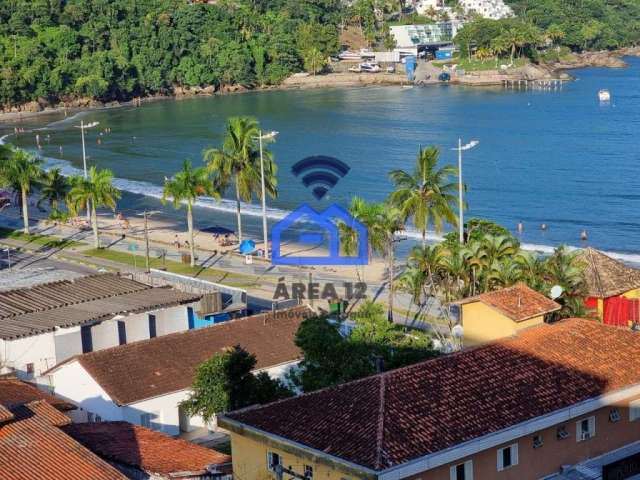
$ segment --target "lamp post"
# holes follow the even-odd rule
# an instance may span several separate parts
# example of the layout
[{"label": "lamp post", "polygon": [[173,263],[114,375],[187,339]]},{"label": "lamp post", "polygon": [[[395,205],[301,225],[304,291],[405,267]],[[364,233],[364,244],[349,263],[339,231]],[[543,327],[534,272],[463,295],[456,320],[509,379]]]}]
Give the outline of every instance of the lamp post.
[{"label": "lamp post", "polygon": [[463,146],[461,137],[459,138],[458,147],[453,149],[458,151],[458,171],[459,205],[459,240],[460,244],[464,244],[464,215],[463,210],[464,206],[463,193],[462,170],[462,152],[465,151],[470,150],[477,146],[480,142],[476,140],[474,140]]},{"label": "lamp post", "polygon": [[[99,125],[99,122],[93,122],[85,125],[82,119],[79,126],[75,126],[75,128],[79,128],[81,130],[82,146],[83,164],[84,178],[87,179],[88,175],[86,158],[85,135],[85,130],[88,129],[93,128]],[[87,200],[87,220],[91,223],[90,213],[90,209],[89,200]]]},{"label": "lamp post", "polygon": [[148,212],[146,208],[143,213],[137,215],[142,215],[144,219],[144,228],[145,250],[145,262],[146,272],[149,273],[150,271],[150,253],[149,244],[148,221],[148,217],[161,212],[159,211],[149,211]]},{"label": "lamp post", "polygon": [[270,256],[269,252],[268,243],[267,221],[266,212],[266,203],[265,182],[264,167],[263,144],[263,140],[270,140],[275,139],[279,132],[274,131],[264,134],[260,130],[259,135],[260,164],[261,170],[261,185],[262,207],[263,234],[265,258],[268,260]]}]

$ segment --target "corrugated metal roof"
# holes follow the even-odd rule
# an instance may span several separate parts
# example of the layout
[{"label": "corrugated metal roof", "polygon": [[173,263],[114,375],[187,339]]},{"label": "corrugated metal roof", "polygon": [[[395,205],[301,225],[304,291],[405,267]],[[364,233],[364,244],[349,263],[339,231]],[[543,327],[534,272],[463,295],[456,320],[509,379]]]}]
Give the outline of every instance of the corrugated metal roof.
[{"label": "corrugated metal roof", "polygon": [[146,290],[153,287],[116,275],[110,274],[93,275],[74,280],[67,280],[39,285],[37,286],[0,292],[0,319],[35,312],[39,312],[74,304],[81,303],[102,298],[108,298],[123,294]]},{"label": "corrugated metal roof", "polygon": [[159,308],[163,308],[197,301],[202,295],[185,293],[168,287],[156,288],[115,275],[108,274],[88,277],[71,282],[63,281],[31,288],[0,293],[0,338],[11,339],[39,334],[53,330],[57,327],[70,327],[103,320],[119,315],[138,313]]}]

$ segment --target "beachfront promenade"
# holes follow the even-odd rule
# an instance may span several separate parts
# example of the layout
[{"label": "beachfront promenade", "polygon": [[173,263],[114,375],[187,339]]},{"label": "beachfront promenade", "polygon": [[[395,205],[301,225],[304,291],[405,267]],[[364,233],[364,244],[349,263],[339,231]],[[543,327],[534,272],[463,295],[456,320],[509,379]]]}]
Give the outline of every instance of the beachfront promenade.
[{"label": "beachfront promenade", "polygon": [[[188,253],[188,248],[178,248],[171,240],[177,236],[181,243],[187,235],[160,220],[149,221],[149,254],[152,268],[166,268],[171,271],[245,289],[251,295],[264,299],[272,300],[278,282],[284,282],[288,285],[299,282],[306,283],[312,281],[321,285],[332,282],[337,288],[345,282],[357,282],[363,275],[367,285],[367,296],[378,301],[386,302],[387,294],[383,263],[378,261],[358,272],[354,267],[325,268],[276,266],[267,261],[254,257],[254,263],[247,265],[244,256],[232,252],[232,248],[219,249],[211,234],[197,232],[196,241],[197,266],[192,268],[182,262],[182,256]],[[97,251],[92,248],[92,231],[65,224],[56,224],[45,221],[43,212],[37,212],[32,222],[32,239],[42,235],[58,241],[33,240],[22,235],[0,237],[0,244],[30,252],[42,258],[55,258],[101,269],[132,273],[145,271],[145,241],[143,218],[138,216],[129,217],[129,227],[125,233],[119,224],[113,220],[113,214],[100,215],[100,237],[103,250]],[[396,292],[395,321],[400,323],[409,322],[406,313],[411,307],[411,296],[402,292]],[[7,208],[0,215],[0,228],[18,230],[23,223],[16,208]],[[438,307],[434,304],[428,313],[432,316],[437,316]],[[316,301],[315,305],[326,309],[326,302]],[[13,268],[23,268],[24,265],[16,264]],[[28,262],[31,268],[36,265]]]}]

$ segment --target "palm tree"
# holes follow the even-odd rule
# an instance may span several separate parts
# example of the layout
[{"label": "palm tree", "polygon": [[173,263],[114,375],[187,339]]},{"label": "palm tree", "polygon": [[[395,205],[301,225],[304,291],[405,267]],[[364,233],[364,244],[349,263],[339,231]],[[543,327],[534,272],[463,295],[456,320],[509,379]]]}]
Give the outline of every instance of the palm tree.
[{"label": "palm tree", "polygon": [[23,150],[19,149],[11,149],[9,154],[5,148],[3,154],[5,158],[0,164],[0,183],[9,186],[13,187],[20,191],[21,195],[22,213],[24,225],[24,233],[29,234],[28,196],[33,186],[35,186],[42,175],[42,160]]},{"label": "palm tree", "polygon": [[[418,309],[418,315],[423,308],[425,301],[425,285],[427,281],[425,272],[415,266],[409,265],[402,273],[399,277],[397,283],[399,290],[403,291],[411,295],[411,301]],[[407,317],[410,317],[411,310],[410,308]]]},{"label": "palm tree", "polygon": [[584,315],[584,299],[587,295],[584,271],[586,266],[581,256],[579,251],[569,251],[564,245],[555,249],[554,253],[545,261],[547,289],[555,285],[561,286],[563,290],[562,296],[556,300],[562,305],[562,309],[557,313],[558,318],[572,317]]},{"label": "palm tree", "polygon": [[61,214],[59,207],[60,202],[64,202],[70,190],[70,187],[68,179],[62,175],[59,168],[54,168],[45,173],[41,181],[40,192],[40,198],[37,204],[39,208],[45,201],[52,209],[51,218],[56,218]]},{"label": "palm tree", "polygon": [[[205,150],[203,155],[208,169],[213,175],[213,182],[216,191],[223,191],[228,188],[232,181],[235,185],[235,189],[238,231],[238,240],[242,241],[241,201],[251,201],[254,192],[261,192],[260,159],[257,143],[261,132],[257,120],[251,117],[233,117],[228,120],[225,138],[221,149],[212,148]],[[265,149],[263,150],[265,181],[265,190],[272,197],[277,197],[277,169],[271,152]]]},{"label": "palm tree", "polygon": [[94,246],[96,249],[100,248],[97,215],[97,209],[103,207],[108,207],[115,211],[117,199],[121,196],[120,190],[113,186],[113,173],[108,169],[98,170],[94,165],[89,170],[87,178],[81,175],[75,176],[70,179],[71,188],[68,195],[68,204],[74,215],[89,202],[91,207],[91,220],[94,237]]},{"label": "palm tree", "polygon": [[439,150],[435,147],[428,147],[419,151],[416,162],[416,168],[412,174],[401,170],[392,170],[389,175],[395,186],[395,190],[390,196],[390,202],[399,208],[405,221],[411,218],[416,228],[421,232],[423,245],[426,245],[426,233],[432,221],[437,234],[441,232],[445,221],[454,226],[457,226],[457,217],[454,213],[454,205],[456,201],[457,184],[450,181],[450,177],[457,175],[457,169],[449,164],[438,169]]},{"label": "palm tree", "polygon": [[[391,206],[387,206],[381,210],[377,224],[373,237],[373,247],[379,251],[387,259],[388,265],[388,320],[393,323],[394,292],[395,274],[395,254],[396,234],[404,229],[404,221],[402,213],[399,209]],[[370,236],[370,242],[372,241]]]},{"label": "palm tree", "polygon": [[178,209],[184,204],[186,204],[187,210],[187,221],[190,251],[191,258],[190,263],[192,267],[195,266],[195,246],[193,228],[193,206],[198,197],[205,195],[211,195],[217,198],[220,197],[219,193],[213,189],[206,167],[193,168],[190,160],[185,160],[182,169],[171,179],[166,180],[164,186],[162,199],[163,203],[171,199],[175,208]]},{"label": "palm tree", "polygon": [[322,52],[316,47],[312,47],[304,52],[304,59],[305,69],[313,74],[315,78],[316,74],[322,71],[326,64],[326,59]]},{"label": "palm tree", "polygon": [[[356,220],[366,227],[368,236],[367,254],[369,261],[372,257],[374,252],[384,250],[381,246],[380,227],[380,216],[384,207],[381,203],[368,202],[360,197],[352,197],[348,210],[352,218]],[[348,256],[355,255],[358,250],[360,239],[358,232],[353,226],[339,220],[338,227],[340,238],[340,246],[343,254]],[[356,269],[359,281],[364,281],[364,274],[365,270],[363,265],[362,274],[359,269]]]},{"label": "palm tree", "polygon": [[488,267],[488,256],[486,251],[482,242],[477,240],[468,242],[462,250],[461,252],[467,264],[471,269],[471,277],[470,284],[471,282],[470,295],[475,295],[478,289],[479,279]]}]

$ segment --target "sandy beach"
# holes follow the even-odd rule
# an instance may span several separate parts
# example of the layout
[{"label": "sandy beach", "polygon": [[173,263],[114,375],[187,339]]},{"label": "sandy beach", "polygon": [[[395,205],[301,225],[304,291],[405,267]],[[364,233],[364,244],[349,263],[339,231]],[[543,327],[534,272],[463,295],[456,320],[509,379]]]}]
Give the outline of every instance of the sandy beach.
[{"label": "sandy beach", "polygon": [[[100,212],[98,216],[99,229],[103,247],[120,242],[144,242],[145,238],[144,220],[143,211],[136,215],[123,216],[109,212]],[[147,220],[150,246],[153,255],[157,255],[157,251],[162,249],[175,256],[189,253],[188,240],[188,233],[178,222],[160,217],[149,216]],[[358,281],[364,279],[370,282],[381,283],[386,281],[386,262],[378,257],[373,257],[367,265],[362,267],[346,266],[313,266],[287,267],[305,272],[316,272],[325,276],[334,276],[347,281]],[[53,233],[51,226],[57,236],[72,237],[82,230],[91,235],[91,228],[85,216],[77,217],[70,222],[60,223],[47,220],[48,212],[41,212],[35,207],[30,207],[29,211],[30,219],[36,223],[33,232]],[[211,233],[194,230],[195,249],[201,253],[210,254],[207,258],[218,255],[232,255],[241,260],[245,260],[244,256],[237,252],[237,240],[229,245],[224,245],[224,236],[217,236]],[[283,255],[325,256],[327,252],[323,246],[308,246],[289,242],[281,245]],[[21,219],[20,211],[13,206],[1,211],[0,215],[15,220]],[[268,266],[272,263],[258,255],[252,255],[252,264]],[[246,236],[242,239],[251,239],[255,241],[258,251],[264,248],[263,240]],[[32,196],[30,202],[35,205],[37,198]],[[87,242],[92,242],[92,236],[88,235]]]}]

